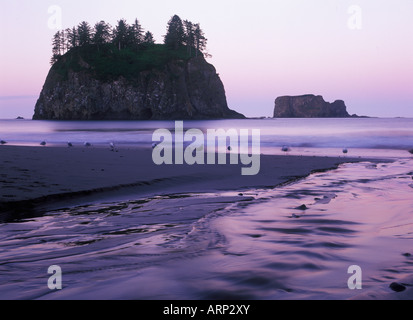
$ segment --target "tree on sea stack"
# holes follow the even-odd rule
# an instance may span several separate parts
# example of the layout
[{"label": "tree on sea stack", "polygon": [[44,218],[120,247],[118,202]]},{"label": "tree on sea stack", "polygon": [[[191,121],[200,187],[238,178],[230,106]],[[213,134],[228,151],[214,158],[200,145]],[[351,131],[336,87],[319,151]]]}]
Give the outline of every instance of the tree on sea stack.
[{"label": "tree on sea stack", "polygon": [[167,33],[164,37],[164,43],[169,47],[171,47],[176,50],[177,49],[185,44],[185,32],[183,23],[180,17],[176,15],[174,15],[170,20],[168,23]]},{"label": "tree on sea stack", "polygon": [[77,29],[78,36],[78,40],[79,46],[83,46],[87,45],[91,43],[91,28],[88,22],[84,21],[80,23]]},{"label": "tree on sea stack", "polygon": [[195,24],[194,27],[195,44],[196,48],[196,56],[198,56],[198,53],[201,52],[203,53],[206,47],[207,40],[205,37],[204,33],[200,27],[200,25],[199,24]]},{"label": "tree on sea stack", "polygon": [[93,44],[97,46],[99,52],[101,46],[102,46],[110,41],[111,34],[110,33],[111,27],[105,21],[101,21],[97,23],[96,23],[94,28],[94,32],[92,40]]},{"label": "tree on sea stack", "polygon": [[186,41],[187,51],[190,57],[191,55],[192,57],[192,50],[195,46],[195,32],[193,23],[191,21],[185,20],[184,23],[186,35]]},{"label": "tree on sea stack", "polygon": [[131,44],[133,48],[133,49],[138,50],[140,44],[143,42],[144,38],[143,33],[144,33],[143,29],[138,20],[139,19],[135,19],[135,21],[133,25],[129,26],[128,35],[129,41]]},{"label": "tree on sea stack", "polygon": [[120,51],[127,46],[129,33],[128,26],[125,19],[118,20],[118,24],[113,32],[114,34],[113,42],[118,46],[119,51]]},{"label": "tree on sea stack", "polygon": [[76,27],[72,27],[74,28],[69,29],[71,28],[66,29],[67,39],[67,50],[69,50],[78,46],[79,45],[78,38],[78,33]]},{"label": "tree on sea stack", "polygon": [[61,34],[58,30],[58,32],[56,32],[53,38],[52,45],[52,54],[51,63],[52,65],[61,57],[62,47],[61,38]]},{"label": "tree on sea stack", "polygon": [[147,31],[145,34],[143,41],[143,44],[150,45],[155,43],[155,41],[153,35],[150,31]]}]

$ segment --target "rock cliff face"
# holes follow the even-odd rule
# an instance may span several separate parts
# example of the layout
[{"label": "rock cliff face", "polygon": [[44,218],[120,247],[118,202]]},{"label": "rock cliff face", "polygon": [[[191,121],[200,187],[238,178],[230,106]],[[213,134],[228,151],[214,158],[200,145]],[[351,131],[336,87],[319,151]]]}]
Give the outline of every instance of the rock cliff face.
[{"label": "rock cliff face", "polygon": [[350,117],[346,109],[344,101],[338,100],[333,103],[325,102],[322,96],[308,95],[304,95],[302,96],[285,96],[277,98],[275,102],[274,118],[339,118]]},{"label": "rock cliff face", "polygon": [[170,61],[160,68],[143,71],[133,75],[133,79],[120,76],[115,79],[109,80],[99,79],[92,70],[95,68],[80,58],[76,68],[69,68],[63,72],[56,65],[51,68],[35,107],[33,120],[171,120],[244,118],[244,116],[228,108],[224,87],[214,67],[205,61],[203,57],[196,57],[186,60],[174,60]]}]

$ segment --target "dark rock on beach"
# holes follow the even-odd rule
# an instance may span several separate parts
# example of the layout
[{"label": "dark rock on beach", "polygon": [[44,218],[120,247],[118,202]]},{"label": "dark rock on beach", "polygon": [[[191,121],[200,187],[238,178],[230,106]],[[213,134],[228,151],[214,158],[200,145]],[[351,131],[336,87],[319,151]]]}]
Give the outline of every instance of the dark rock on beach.
[{"label": "dark rock on beach", "polygon": [[303,211],[308,210],[308,207],[304,204],[296,208],[298,210],[302,210]]},{"label": "dark rock on beach", "polygon": [[402,292],[406,290],[406,287],[403,285],[396,282],[394,282],[389,286],[390,288],[391,289],[396,292]]}]

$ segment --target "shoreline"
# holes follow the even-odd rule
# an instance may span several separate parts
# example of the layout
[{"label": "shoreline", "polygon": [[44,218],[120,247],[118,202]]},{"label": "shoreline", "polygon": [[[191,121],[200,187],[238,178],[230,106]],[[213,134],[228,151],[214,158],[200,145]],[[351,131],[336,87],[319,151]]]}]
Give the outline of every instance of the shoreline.
[{"label": "shoreline", "polygon": [[[306,178],[332,180],[334,186],[336,173],[341,180],[356,173],[356,182],[362,171],[353,172],[350,167],[339,165],[349,163],[362,163],[362,167],[393,162],[387,159],[343,158],[296,156],[261,156],[261,172],[256,176],[241,176],[240,165],[193,166],[185,165],[157,166],[152,162],[150,149],[120,149],[118,153],[102,148],[92,148],[14,147],[0,148],[0,197],[14,192],[16,201],[0,201],[0,223],[6,231],[14,226],[14,222],[32,222],[45,218],[51,225],[50,233],[37,230],[34,222],[32,237],[38,235],[34,243],[43,239],[64,245],[49,253],[57,264],[64,264],[66,255],[80,260],[84,251],[103,260],[100,249],[130,242],[133,246],[133,254],[129,255],[129,245],[120,250],[130,264],[129,258],[140,263],[153,263],[158,267],[159,260],[142,259],[139,255],[157,248],[163,234],[169,234],[164,240],[169,241],[187,232],[185,228],[204,215],[207,209],[211,212],[224,206],[235,204],[236,208],[243,208],[242,201],[247,201],[254,192],[265,192],[277,194],[277,189],[286,186],[299,195],[308,195],[307,201],[282,197],[272,206],[257,207],[245,226],[236,216],[225,215],[221,223],[229,238],[233,240],[223,252],[244,252],[244,248],[238,247],[238,242],[261,248],[264,255],[269,242],[282,245],[290,230],[321,232],[318,241],[321,249],[309,249],[308,253],[329,254],[331,247],[323,248],[323,237],[333,237],[332,243],[355,249],[355,253],[349,255],[357,260],[358,246],[339,238],[349,232],[362,232],[361,224],[357,223],[342,226],[344,220],[341,216],[315,219],[313,214],[324,212],[326,203],[319,207],[313,202],[313,184],[299,181]],[[411,299],[412,277],[395,277],[366,288],[345,298],[351,300],[376,300]],[[143,267],[141,276],[128,275],[128,281],[146,281],[153,276],[165,276],[164,271],[173,270],[176,265],[173,254],[167,250],[168,264],[152,273]],[[87,299],[92,291],[83,287],[77,276],[83,269],[74,268],[71,272],[75,275],[69,281],[71,289],[64,290],[63,296],[53,295],[56,299],[82,294]],[[291,219],[282,212],[301,203],[311,202],[309,215]],[[109,215],[118,210],[114,204],[120,206],[130,201],[134,205],[144,205],[136,215],[123,214]],[[60,225],[73,226],[74,230],[62,240],[52,230]],[[402,292],[395,292],[389,286],[394,280],[407,288]],[[336,198],[345,201],[357,195],[347,196],[347,188],[333,192],[343,192]],[[76,210],[86,208],[85,215],[74,218],[69,213],[71,209]],[[40,263],[44,260],[41,243],[39,251],[30,252]],[[108,215],[108,225],[95,221],[102,214]],[[195,265],[204,259],[215,259],[214,254],[191,260]],[[40,286],[37,299],[51,298]],[[274,206],[280,209],[280,220],[273,216],[271,211]],[[333,203],[328,206],[333,213],[343,204],[338,202],[335,208]],[[282,267],[282,263],[269,267],[270,273]],[[95,230],[89,234],[88,223],[93,220]],[[296,266],[308,269],[307,264],[297,261]],[[401,253],[392,251],[391,256],[397,260]],[[109,274],[107,285],[111,285],[113,276]],[[236,258],[242,271],[242,258]],[[350,210],[340,214],[350,214],[349,220],[353,221]],[[332,189],[324,190],[324,183],[320,195]],[[188,277],[178,274],[184,281]],[[243,280],[248,274],[241,273]],[[12,250],[21,250],[11,245]],[[368,236],[365,245],[369,247]],[[309,176],[321,172],[325,174]],[[30,237],[27,245],[32,245]],[[334,266],[324,262],[334,270]],[[94,247],[95,240],[100,244]],[[76,243],[75,247],[66,245]],[[318,262],[316,257],[311,263]],[[338,168],[337,172],[329,172]],[[364,259],[358,264],[363,265]]]},{"label": "shoreline", "polygon": [[389,160],[355,158],[277,155],[261,155],[261,170],[257,176],[241,176],[241,165],[168,165],[156,166],[152,160],[152,150],[145,148],[123,148],[114,153],[106,148],[28,147],[2,146],[0,150],[0,211],[2,216],[21,215],[21,211],[29,211],[37,206],[49,203],[64,201],[78,202],[78,198],[96,197],[100,199],[111,196],[115,193],[130,193],[138,196],[195,192],[240,191],[255,188],[273,188],[307,176],[314,172],[333,170],[343,163],[371,161],[384,162]]}]

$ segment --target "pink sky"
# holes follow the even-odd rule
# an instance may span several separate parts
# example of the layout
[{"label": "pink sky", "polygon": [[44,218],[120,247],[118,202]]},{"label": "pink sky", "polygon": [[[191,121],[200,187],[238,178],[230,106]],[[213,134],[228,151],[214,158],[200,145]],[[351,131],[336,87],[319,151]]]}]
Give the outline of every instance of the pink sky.
[{"label": "pink sky", "polygon": [[[72,27],[84,19],[92,24],[102,19],[114,25],[121,17],[131,22],[137,17],[145,29],[154,33],[157,42],[161,42],[169,19],[174,14],[201,24],[209,40],[208,48],[213,57],[209,60],[216,68],[224,83],[230,107],[249,116],[272,116],[273,102],[277,96],[313,93],[322,95],[329,101],[340,99],[345,100],[350,113],[377,116],[398,116],[413,117],[413,1],[408,0],[384,1],[337,1],[319,0],[315,1],[293,0],[288,1],[258,0],[253,1],[233,0],[200,2],[187,0],[167,1],[110,1],[73,1],[21,0],[17,1],[1,1],[0,22],[0,39],[2,46],[0,53],[0,118],[10,118],[21,114],[26,117],[31,117],[35,102],[50,68],[51,38],[55,31],[47,26],[51,15],[47,10],[53,5],[58,5],[62,10],[62,28]],[[351,29],[348,23],[354,16],[347,10],[355,3],[361,11],[361,29]]]}]

